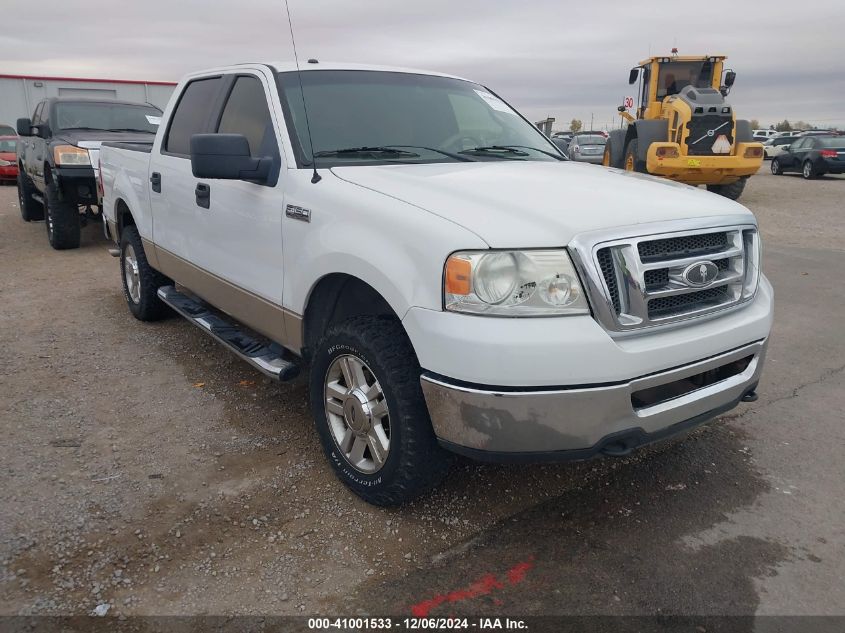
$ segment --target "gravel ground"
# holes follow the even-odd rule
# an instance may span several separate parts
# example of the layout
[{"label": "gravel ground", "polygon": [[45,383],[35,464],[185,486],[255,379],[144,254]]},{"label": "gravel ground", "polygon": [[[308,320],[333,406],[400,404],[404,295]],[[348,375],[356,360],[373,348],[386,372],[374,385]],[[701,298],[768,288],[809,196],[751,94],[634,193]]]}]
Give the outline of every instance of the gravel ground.
[{"label": "gravel ground", "polygon": [[178,318],[145,325],[131,318],[121,294],[117,265],[96,225],[84,229],[81,249],[56,253],[48,247],[43,223],[22,223],[13,186],[0,188],[0,417],[5,437],[0,449],[0,614],[85,614],[108,605],[109,614],[463,614],[845,613],[843,413],[845,406],[842,323],[845,295],[837,280],[845,277],[844,177],[807,182],[792,176],[774,177],[763,171],[749,183],[742,201],[758,214],[765,243],[764,268],[774,283],[777,297],[776,327],[758,403],[743,406],[699,431],[623,459],[554,466],[483,466],[460,460],[444,487],[403,509],[374,509],[351,495],[332,475],[313,432],[304,384],[274,385]]}]

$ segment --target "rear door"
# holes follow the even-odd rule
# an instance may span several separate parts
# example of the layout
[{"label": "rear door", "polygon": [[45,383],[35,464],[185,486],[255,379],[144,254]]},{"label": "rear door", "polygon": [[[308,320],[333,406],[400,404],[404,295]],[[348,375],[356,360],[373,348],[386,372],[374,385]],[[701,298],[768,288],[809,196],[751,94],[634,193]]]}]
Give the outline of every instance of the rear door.
[{"label": "rear door", "polygon": [[210,197],[208,209],[198,208],[194,231],[198,248],[191,253],[194,263],[213,276],[232,286],[235,294],[240,295],[239,307],[251,306],[245,315],[229,310],[256,329],[279,340],[282,334],[274,328],[281,325],[281,319],[275,324],[266,322],[274,318],[270,304],[281,307],[283,274],[282,223],[284,212],[284,197],[279,175],[281,168],[281,121],[274,116],[273,99],[274,89],[271,78],[257,70],[239,72],[228,75],[224,82],[225,97],[212,121],[211,132],[244,135],[249,143],[251,156],[258,158],[271,157],[274,165],[269,183],[259,183],[242,180],[226,180],[208,179],[197,183],[206,187]]},{"label": "rear door", "polygon": [[809,137],[806,137],[801,139],[798,143],[792,146],[790,168],[796,170],[801,170],[803,162],[808,156],[813,144],[813,139]]},{"label": "rear door", "polygon": [[783,169],[791,170],[795,168],[797,151],[798,153],[802,145],[806,142],[806,138],[800,139],[789,145],[785,149],[782,153],[778,155],[778,161]]},{"label": "rear door", "polygon": [[158,135],[151,154],[149,181],[152,216],[152,236],[142,236],[154,240],[162,269],[182,283],[180,273],[201,249],[197,239],[197,220],[200,215],[195,200],[197,179],[193,177],[190,160],[190,139],[193,134],[202,133],[208,130],[211,115],[220,96],[223,78],[219,75],[190,80],[183,89],[170,115],[164,133]]}]

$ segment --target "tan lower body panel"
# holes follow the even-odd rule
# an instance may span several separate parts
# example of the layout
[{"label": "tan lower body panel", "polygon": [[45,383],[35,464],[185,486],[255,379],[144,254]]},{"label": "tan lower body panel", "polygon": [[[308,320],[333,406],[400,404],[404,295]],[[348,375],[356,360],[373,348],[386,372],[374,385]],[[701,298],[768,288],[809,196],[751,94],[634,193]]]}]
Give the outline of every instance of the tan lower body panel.
[{"label": "tan lower body panel", "polygon": [[296,353],[300,352],[302,345],[302,317],[216,276],[196,266],[163,248],[144,242],[145,251],[152,266],[185,287],[210,304],[233,317],[250,328]]}]

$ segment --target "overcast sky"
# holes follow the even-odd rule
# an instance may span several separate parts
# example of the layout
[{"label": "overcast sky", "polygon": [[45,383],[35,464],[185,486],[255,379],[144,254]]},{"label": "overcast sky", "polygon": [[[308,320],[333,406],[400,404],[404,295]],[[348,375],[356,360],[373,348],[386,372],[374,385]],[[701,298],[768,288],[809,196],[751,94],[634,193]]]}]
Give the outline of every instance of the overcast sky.
[{"label": "overcast sky", "polygon": [[[845,128],[845,0],[815,0],[803,4],[778,0],[737,0],[722,2],[511,0],[290,0],[300,60],[314,57],[325,60],[409,66],[457,74],[487,84],[534,121],[553,115],[563,129],[574,116],[588,125],[592,113],[596,127],[616,123],[615,108],[632,89],[627,85],[628,69],[649,54],[668,54],[674,45],[684,54],[726,54],[738,77],[730,99],[742,118],[758,118],[764,125],[786,118]],[[0,32],[0,73],[84,76],[175,81],[185,72],[233,62],[293,59],[283,0],[3,0],[3,28]]]}]

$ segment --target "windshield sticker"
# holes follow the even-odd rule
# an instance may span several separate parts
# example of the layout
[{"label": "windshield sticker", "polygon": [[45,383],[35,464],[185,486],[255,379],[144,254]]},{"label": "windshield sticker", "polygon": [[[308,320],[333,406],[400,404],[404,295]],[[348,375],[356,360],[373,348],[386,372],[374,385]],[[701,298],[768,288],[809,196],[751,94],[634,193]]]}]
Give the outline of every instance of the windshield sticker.
[{"label": "windshield sticker", "polygon": [[475,89],[474,92],[480,97],[493,109],[501,112],[505,112],[511,114],[515,114],[511,108],[500,99],[488,92]]},{"label": "windshield sticker", "polygon": [[161,121],[161,116],[145,115],[146,118],[148,122],[152,125],[160,125]]}]

